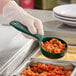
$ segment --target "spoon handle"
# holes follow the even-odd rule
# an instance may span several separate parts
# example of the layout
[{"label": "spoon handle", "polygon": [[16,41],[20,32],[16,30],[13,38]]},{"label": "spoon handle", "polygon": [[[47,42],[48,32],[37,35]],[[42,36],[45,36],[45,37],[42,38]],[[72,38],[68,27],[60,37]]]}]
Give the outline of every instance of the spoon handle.
[{"label": "spoon handle", "polygon": [[29,32],[28,28],[22,24],[18,21],[11,21],[10,24],[12,26],[18,30],[31,36],[39,40],[40,41],[43,36],[37,33],[38,34],[33,34]]}]

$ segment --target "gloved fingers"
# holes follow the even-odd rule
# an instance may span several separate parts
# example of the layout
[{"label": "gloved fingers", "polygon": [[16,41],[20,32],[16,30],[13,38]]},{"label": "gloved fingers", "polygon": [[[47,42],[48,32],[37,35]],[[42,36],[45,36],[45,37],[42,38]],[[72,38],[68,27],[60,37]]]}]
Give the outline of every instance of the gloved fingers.
[{"label": "gloved fingers", "polygon": [[24,37],[31,39],[37,40],[37,39],[24,33],[22,33]]},{"label": "gloved fingers", "polygon": [[37,31],[33,23],[28,25],[27,24],[28,29],[32,34],[36,34],[37,32]]},{"label": "gloved fingers", "polygon": [[43,26],[42,22],[38,19],[36,19],[34,24],[37,29],[37,31],[40,35],[44,35]]},{"label": "gloved fingers", "polygon": [[[12,0],[3,8],[3,15],[8,19],[9,17],[9,21],[15,20],[20,21],[21,21],[21,23],[27,26],[29,31],[33,34],[39,33],[39,34],[43,35],[44,34],[43,30],[43,26],[41,21],[38,19],[34,17],[33,17],[25,12],[25,11],[16,4],[14,0],[13,2]],[[10,10],[10,12],[7,11]]]}]

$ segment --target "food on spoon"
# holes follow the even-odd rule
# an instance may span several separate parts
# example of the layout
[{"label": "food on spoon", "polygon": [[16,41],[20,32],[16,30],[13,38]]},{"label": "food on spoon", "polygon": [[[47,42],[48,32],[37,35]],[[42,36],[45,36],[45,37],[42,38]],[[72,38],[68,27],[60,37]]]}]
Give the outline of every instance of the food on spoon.
[{"label": "food on spoon", "polygon": [[21,71],[21,76],[70,76],[72,72],[72,70],[64,70],[64,68],[62,67],[56,66],[50,65],[52,64],[48,64],[36,63],[38,64],[34,64],[30,66],[28,66],[22,73]]},{"label": "food on spoon", "polygon": [[60,41],[54,38],[49,41],[43,42],[41,42],[41,44],[42,48],[47,51],[53,53],[59,53],[63,52],[66,48],[66,45],[64,44]]}]

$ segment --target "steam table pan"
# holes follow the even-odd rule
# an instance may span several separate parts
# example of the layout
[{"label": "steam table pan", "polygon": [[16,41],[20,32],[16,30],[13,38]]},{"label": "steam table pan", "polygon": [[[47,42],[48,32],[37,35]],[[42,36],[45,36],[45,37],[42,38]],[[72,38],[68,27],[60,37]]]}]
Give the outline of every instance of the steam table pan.
[{"label": "steam table pan", "polygon": [[[0,76],[10,76],[11,73],[22,63],[24,59],[26,60],[32,53],[32,56],[34,52],[36,52],[35,48],[36,50],[38,47],[38,42],[37,42],[33,40],[31,40],[27,41],[27,42],[22,48],[17,51],[18,52],[14,54],[10,59],[0,70]],[[13,50],[12,49],[12,51],[13,51]]]},{"label": "steam table pan", "polygon": [[[68,61],[72,61],[70,62],[75,61],[76,63],[76,46],[68,46],[68,48],[67,52],[64,57],[58,59],[56,60]],[[42,52],[41,54],[40,49],[38,49],[34,55],[34,57],[41,58],[47,59],[46,58],[46,57],[42,55]]]},{"label": "steam table pan", "polygon": [[[26,59],[14,72],[10,75],[13,76],[21,76],[21,73],[24,69],[32,64],[37,63],[41,63],[50,64],[56,66],[62,66],[66,69],[65,70],[71,70],[72,68],[73,71],[71,75],[72,76],[76,76],[76,64],[68,61],[63,62],[65,61],[52,60],[48,59],[36,58],[32,58],[30,59],[26,61]],[[67,67],[68,68],[66,68],[66,67]]]}]

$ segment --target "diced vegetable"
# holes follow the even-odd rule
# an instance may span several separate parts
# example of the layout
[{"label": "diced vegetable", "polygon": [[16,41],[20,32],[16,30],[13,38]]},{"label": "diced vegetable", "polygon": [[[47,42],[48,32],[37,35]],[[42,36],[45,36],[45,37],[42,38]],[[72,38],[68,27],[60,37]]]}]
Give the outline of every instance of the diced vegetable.
[{"label": "diced vegetable", "polygon": [[49,40],[51,41],[41,42],[41,44],[42,48],[47,51],[53,53],[59,53],[63,52],[66,48],[66,45],[62,43],[60,43],[62,42],[58,40],[53,38],[54,39]]},{"label": "diced vegetable", "polygon": [[37,64],[33,64],[33,65],[26,68],[21,74],[21,76],[70,76],[72,72],[72,70],[64,70],[64,68],[63,67],[55,66],[54,66],[50,64],[45,64],[39,63]]}]

